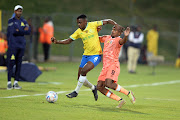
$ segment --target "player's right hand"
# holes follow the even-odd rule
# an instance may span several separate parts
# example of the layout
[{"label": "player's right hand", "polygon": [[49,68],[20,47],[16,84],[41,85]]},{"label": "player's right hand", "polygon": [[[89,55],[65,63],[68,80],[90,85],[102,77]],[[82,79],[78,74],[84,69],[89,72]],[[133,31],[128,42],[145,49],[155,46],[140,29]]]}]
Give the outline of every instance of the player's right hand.
[{"label": "player's right hand", "polygon": [[54,36],[53,38],[52,36],[51,41],[56,44],[57,42],[56,38]]},{"label": "player's right hand", "polygon": [[130,27],[127,27],[125,31],[124,30],[124,35],[127,36],[129,35],[130,31]]},{"label": "player's right hand", "polygon": [[97,28],[97,32],[101,31],[102,27],[103,26],[98,26]]}]

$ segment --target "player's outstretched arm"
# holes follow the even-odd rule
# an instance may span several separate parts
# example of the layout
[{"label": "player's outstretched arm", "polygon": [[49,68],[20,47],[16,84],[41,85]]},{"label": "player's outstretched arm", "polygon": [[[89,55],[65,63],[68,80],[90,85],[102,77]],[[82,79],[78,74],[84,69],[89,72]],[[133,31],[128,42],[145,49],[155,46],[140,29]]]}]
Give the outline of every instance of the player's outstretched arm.
[{"label": "player's outstretched arm", "polygon": [[52,37],[51,40],[54,44],[70,44],[73,40],[70,38],[62,40],[56,40],[56,38],[54,37]]},{"label": "player's outstretched arm", "polygon": [[127,41],[128,36],[130,32],[130,27],[127,27],[125,31],[124,32],[124,38],[121,40],[119,40],[119,44],[122,45],[126,43]]},{"label": "player's outstretched arm", "polygon": [[117,24],[114,20],[110,19],[103,19],[105,20],[101,20],[103,21],[103,25],[108,24],[116,25]]}]

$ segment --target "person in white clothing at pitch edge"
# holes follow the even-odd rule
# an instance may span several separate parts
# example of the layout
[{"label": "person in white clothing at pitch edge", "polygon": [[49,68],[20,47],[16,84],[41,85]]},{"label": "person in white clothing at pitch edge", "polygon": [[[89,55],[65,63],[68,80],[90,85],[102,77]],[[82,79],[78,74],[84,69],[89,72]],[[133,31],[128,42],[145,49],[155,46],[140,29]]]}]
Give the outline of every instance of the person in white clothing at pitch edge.
[{"label": "person in white clothing at pitch edge", "polygon": [[127,66],[129,73],[136,73],[136,69],[137,63],[140,53],[141,45],[144,39],[144,35],[141,31],[141,27],[140,26],[136,26],[138,27],[135,27],[135,30],[130,32],[129,37],[129,46],[127,51],[128,57],[128,62]]}]

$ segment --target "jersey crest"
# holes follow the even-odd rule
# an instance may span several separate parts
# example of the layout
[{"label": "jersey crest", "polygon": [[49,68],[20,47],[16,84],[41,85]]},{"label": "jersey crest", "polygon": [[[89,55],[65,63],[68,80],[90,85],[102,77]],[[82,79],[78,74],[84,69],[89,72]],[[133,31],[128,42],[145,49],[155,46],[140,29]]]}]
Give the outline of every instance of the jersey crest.
[{"label": "jersey crest", "polygon": [[21,22],[21,26],[25,26],[23,22]]},{"label": "jersey crest", "polygon": [[15,60],[15,58],[14,54],[12,54],[11,59],[11,60]]}]

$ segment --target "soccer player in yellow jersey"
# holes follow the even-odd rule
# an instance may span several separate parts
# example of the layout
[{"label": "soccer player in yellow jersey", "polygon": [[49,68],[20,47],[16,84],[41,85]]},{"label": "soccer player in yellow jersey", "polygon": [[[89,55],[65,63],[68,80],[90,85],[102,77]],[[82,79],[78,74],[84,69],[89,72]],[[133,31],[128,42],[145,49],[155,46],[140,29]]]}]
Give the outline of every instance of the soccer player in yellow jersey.
[{"label": "soccer player in yellow jersey", "polygon": [[79,38],[81,38],[83,42],[84,46],[84,53],[82,57],[81,63],[79,67],[78,76],[78,81],[77,86],[73,92],[66,95],[69,98],[77,97],[77,96],[82,85],[83,85],[90,88],[92,91],[94,95],[95,100],[97,101],[98,97],[97,90],[96,86],[95,86],[89,82],[86,76],[88,72],[98,65],[101,61],[102,50],[99,39],[98,34],[97,27],[107,24],[117,25],[117,23],[110,19],[100,20],[102,21],[87,22],[87,19],[86,15],[81,15],[77,17],[77,23],[79,27],[68,39],[60,40],[56,40],[55,36],[51,38],[52,42],[56,44],[69,44],[75,40]]}]

